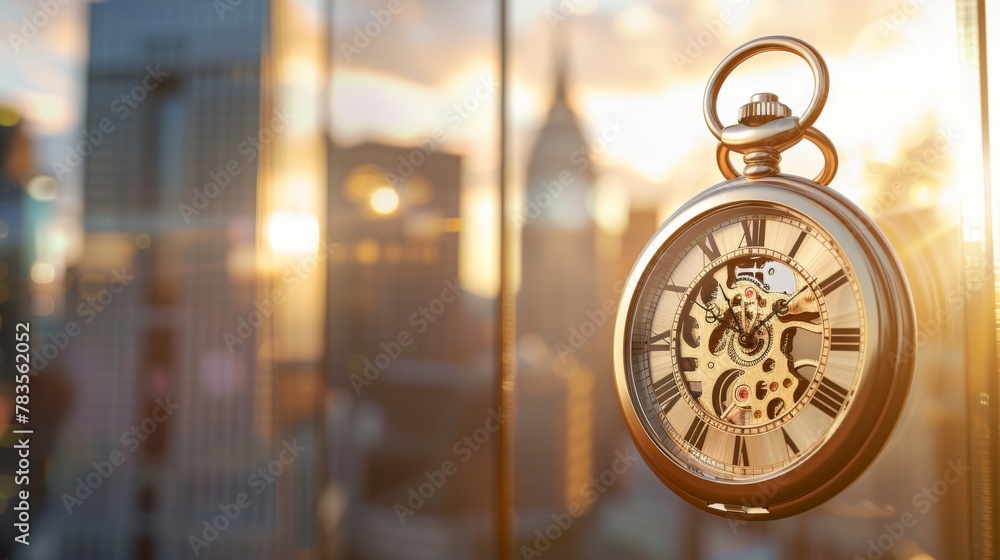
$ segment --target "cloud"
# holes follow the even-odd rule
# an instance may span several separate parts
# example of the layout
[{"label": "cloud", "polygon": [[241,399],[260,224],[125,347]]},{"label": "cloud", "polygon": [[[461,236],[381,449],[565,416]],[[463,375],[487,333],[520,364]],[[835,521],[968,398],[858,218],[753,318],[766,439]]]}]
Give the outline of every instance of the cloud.
[{"label": "cloud", "polygon": [[[652,3],[617,0],[598,1],[594,10],[573,11],[583,0],[563,0],[562,4],[522,0],[511,2],[510,64],[513,72],[546,81],[550,78],[554,33],[564,33],[570,44],[574,80],[589,87],[624,89],[661,89],[673,83],[694,80],[704,81],[725,55],[748,40],[765,35],[788,33],[812,43],[829,57],[845,53],[869,25],[891,15],[898,2],[855,0],[822,3],[790,1],[734,0],[699,1],[667,0]],[[448,75],[479,59],[498,60],[499,12],[493,4],[453,1],[420,2],[403,0],[401,11],[351,63],[424,84],[446,82]],[[379,1],[337,4],[335,43],[348,42],[388,4]],[[334,59],[337,64],[347,64],[342,57]]]}]

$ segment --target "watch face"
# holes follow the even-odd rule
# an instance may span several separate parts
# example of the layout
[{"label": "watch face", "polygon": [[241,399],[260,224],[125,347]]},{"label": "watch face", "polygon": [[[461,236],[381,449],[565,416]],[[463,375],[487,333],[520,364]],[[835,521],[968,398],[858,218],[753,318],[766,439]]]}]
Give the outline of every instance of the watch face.
[{"label": "watch face", "polygon": [[625,423],[641,456],[664,483],[691,504],[718,515],[758,520],[783,518],[816,506],[844,489],[874,461],[900,416],[913,371],[914,313],[906,279],[891,247],[871,220],[839,193],[802,179],[778,175],[763,181],[739,178],[714,186],[685,204],[659,228],[640,255],[625,284],[615,326],[615,380]]},{"label": "watch face", "polygon": [[626,354],[631,399],[646,432],[673,462],[705,479],[743,483],[775,476],[800,464],[831,438],[849,408],[864,371],[865,311],[860,285],[836,240],[805,216],[778,205],[734,208],[710,214],[679,230],[657,253],[639,280],[628,319]]}]

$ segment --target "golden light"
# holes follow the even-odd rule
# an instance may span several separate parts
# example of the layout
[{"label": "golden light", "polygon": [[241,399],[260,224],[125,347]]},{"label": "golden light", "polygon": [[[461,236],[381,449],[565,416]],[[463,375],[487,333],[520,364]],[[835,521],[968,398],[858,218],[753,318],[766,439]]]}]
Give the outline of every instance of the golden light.
[{"label": "golden light", "polygon": [[383,215],[388,215],[396,211],[399,205],[399,196],[395,189],[388,186],[376,189],[370,196],[369,201],[372,210],[378,214]]},{"label": "golden light", "polygon": [[909,198],[911,203],[918,208],[925,208],[931,206],[936,202],[935,197],[935,187],[926,181],[920,181],[910,188]]},{"label": "golden light", "polygon": [[289,84],[306,90],[312,92],[318,91],[322,81],[322,76],[323,72],[318,60],[307,56],[293,55],[285,58],[280,62],[279,79],[284,84]]},{"label": "golden light", "polygon": [[38,284],[47,284],[52,282],[55,278],[55,269],[50,263],[35,263],[31,269],[31,277],[34,282]]},{"label": "golden light", "polygon": [[603,177],[597,180],[594,190],[593,214],[596,224],[607,233],[613,235],[622,235],[628,227],[630,203],[628,191],[619,179],[612,177]]},{"label": "golden light", "polygon": [[496,297],[499,291],[499,280],[500,242],[497,206],[499,200],[495,191],[487,187],[470,187],[463,192],[460,211],[462,223],[466,225],[459,236],[459,277],[465,290],[480,297]]},{"label": "golden light", "polygon": [[272,214],[268,221],[268,235],[270,247],[275,251],[283,253],[309,253],[315,250],[319,241],[319,225],[315,215],[309,213],[299,212],[277,211]]},{"label": "golden light", "polygon": [[34,126],[34,130],[47,134],[54,134],[62,132],[71,127],[76,119],[76,111],[67,98],[54,94],[38,92],[34,92],[27,95],[22,101],[25,116]]}]

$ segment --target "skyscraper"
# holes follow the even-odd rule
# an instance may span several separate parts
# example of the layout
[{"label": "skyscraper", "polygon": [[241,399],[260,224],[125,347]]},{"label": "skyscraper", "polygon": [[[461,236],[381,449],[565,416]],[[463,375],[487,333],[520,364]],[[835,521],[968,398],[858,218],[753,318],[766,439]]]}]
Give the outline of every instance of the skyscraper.
[{"label": "skyscraper", "polygon": [[[124,462],[74,508],[65,529],[63,557],[121,559],[178,558],[193,553],[188,534],[203,538],[203,520],[210,520],[247,488],[248,476],[272,458],[268,440],[250,429],[269,413],[270,385],[255,383],[257,345],[253,332],[228,341],[223,335],[237,332],[239,321],[255,311],[255,276],[239,266],[238,252],[253,245],[257,194],[256,171],[264,128],[259,121],[263,40],[269,9],[265,0],[246,0],[224,16],[202,1],[111,0],[91,6],[91,53],[88,71],[86,117],[81,142],[67,148],[64,167],[85,166],[85,249],[67,305],[82,330],[67,349],[70,377],[76,385],[76,405],[69,423],[67,468],[62,472],[66,493],[77,496],[75,486],[95,471],[93,464],[120,452]],[[272,558],[273,548],[274,490],[258,495],[231,528],[199,552],[201,558]]]},{"label": "skyscraper", "polygon": [[[537,530],[544,530],[555,516],[579,507],[585,511],[592,504],[582,491],[592,475],[594,460],[594,367],[606,353],[599,341],[587,340],[593,333],[583,326],[588,313],[600,308],[598,297],[597,231],[588,203],[596,179],[582,130],[568,100],[566,58],[562,43],[556,46],[554,97],[530,156],[526,176],[525,208],[513,218],[522,226],[521,286],[517,296],[516,322],[518,354],[515,453],[515,506],[518,510],[517,545],[533,545]],[[558,552],[558,546],[549,553],[558,557],[571,551]]]},{"label": "skyscraper", "polygon": [[[340,257],[330,260],[328,299],[330,383],[355,398],[353,433],[358,454],[358,480],[333,480],[332,484],[349,489],[349,547],[358,558],[385,560],[473,558],[489,553],[490,446],[477,444],[455,451],[456,444],[489,421],[489,368],[474,352],[476,336],[485,337],[485,324],[467,314],[468,299],[458,279],[459,263],[461,156],[368,142],[351,147],[331,147],[329,211],[331,241],[340,244]],[[431,495],[414,498],[410,492],[427,484],[427,473],[439,472],[447,459],[456,467]],[[343,468],[332,476],[352,476]]]},{"label": "skyscraper", "polygon": [[331,240],[339,245],[345,261],[332,260],[329,281],[330,324],[328,353],[332,358],[332,385],[350,387],[351,376],[364,373],[364,355],[373,358],[381,351],[379,344],[395,341],[402,330],[411,331],[418,341],[405,349],[405,358],[456,360],[466,355],[469,345],[461,343],[467,336],[460,320],[460,307],[420,311],[447,290],[458,283],[458,251],[461,157],[439,152],[427,154],[420,148],[410,149],[366,142],[353,147],[331,147],[329,214]]},{"label": "skyscraper", "polygon": [[560,49],[557,54],[554,93],[545,123],[539,132],[530,156],[526,178],[525,207],[514,219],[522,224],[522,280],[518,300],[518,333],[539,335],[551,346],[565,338],[568,329],[584,310],[592,309],[597,297],[596,227],[587,203],[596,179],[582,130],[567,98],[567,70],[565,56]]}]

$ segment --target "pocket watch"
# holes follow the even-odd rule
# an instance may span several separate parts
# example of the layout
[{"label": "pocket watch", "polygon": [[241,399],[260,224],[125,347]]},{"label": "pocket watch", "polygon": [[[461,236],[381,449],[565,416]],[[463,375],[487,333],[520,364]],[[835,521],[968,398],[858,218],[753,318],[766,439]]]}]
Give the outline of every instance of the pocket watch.
[{"label": "pocket watch", "polygon": [[[871,464],[887,440],[904,406],[914,366],[908,347],[915,342],[915,313],[905,274],[891,246],[872,219],[829,185],[837,170],[837,155],[830,139],[813,126],[827,99],[829,76],[825,61],[812,46],[792,37],[772,36],[745,43],[724,59],[709,80],[703,100],[706,123],[719,142],[716,162],[727,180],[708,189],[679,208],[651,237],[628,276],[616,316],[614,356],[617,394],[628,430],[642,457],[664,484],[692,505],[722,516],[764,520],[781,518],[813,508],[847,487]],[[814,74],[814,93],[804,113],[797,117],[771,93],[758,93],[740,109],[738,124],[722,127],[715,105],[723,82],[739,63],[766,51],[785,51],[805,59]],[[806,139],[824,154],[824,167],[814,180],[780,173],[781,152]],[[729,160],[730,152],[742,153],[745,165],[741,175]]]}]

